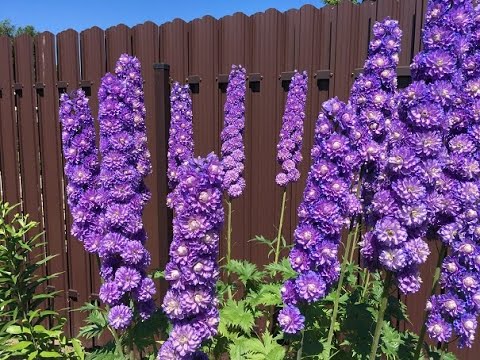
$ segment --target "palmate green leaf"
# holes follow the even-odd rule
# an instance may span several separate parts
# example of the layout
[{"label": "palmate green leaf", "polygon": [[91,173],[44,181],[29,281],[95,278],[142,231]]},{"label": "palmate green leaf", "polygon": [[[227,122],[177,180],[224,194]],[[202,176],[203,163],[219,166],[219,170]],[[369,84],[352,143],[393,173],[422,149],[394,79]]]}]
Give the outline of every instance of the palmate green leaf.
[{"label": "palmate green leaf", "polygon": [[95,349],[87,354],[85,358],[87,360],[126,360],[125,358],[115,353],[115,344],[112,342],[110,342],[100,348]]},{"label": "palmate green leaf", "polygon": [[224,334],[222,335],[228,336],[228,330],[231,328],[237,328],[248,334],[251,332],[255,323],[255,319],[252,311],[246,308],[246,302],[243,300],[238,301],[232,300],[228,300],[225,305],[220,311],[220,321],[219,330]]},{"label": "palmate green leaf", "polygon": [[280,306],[282,303],[281,295],[280,294],[281,284],[262,284],[258,291],[250,291],[246,299],[252,307],[257,307],[261,305],[266,306]]},{"label": "palmate green leaf", "polygon": [[273,263],[268,264],[265,266],[265,270],[271,277],[275,277],[278,273],[282,276],[282,280],[285,281],[294,277],[297,275],[295,271],[291,268],[290,262],[288,258],[283,258],[278,264]]},{"label": "palmate green leaf", "polygon": [[79,340],[75,338],[71,339],[72,346],[74,350],[75,354],[79,360],[84,360],[85,356],[85,355],[82,344],[81,344],[80,340]]},{"label": "palmate green leaf", "polygon": [[256,265],[245,260],[239,261],[241,260],[230,260],[225,266],[226,270],[231,273],[236,274],[241,282],[246,286],[248,282],[257,282],[261,281],[264,275],[263,272],[259,271]]},{"label": "palmate green leaf", "polygon": [[398,359],[399,357],[398,355],[400,347],[403,343],[403,340],[400,332],[399,332],[389,324],[391,322],[385,321],[383,325],[383,329],[382,330],[380,348],[384,356],[388,359]]}]

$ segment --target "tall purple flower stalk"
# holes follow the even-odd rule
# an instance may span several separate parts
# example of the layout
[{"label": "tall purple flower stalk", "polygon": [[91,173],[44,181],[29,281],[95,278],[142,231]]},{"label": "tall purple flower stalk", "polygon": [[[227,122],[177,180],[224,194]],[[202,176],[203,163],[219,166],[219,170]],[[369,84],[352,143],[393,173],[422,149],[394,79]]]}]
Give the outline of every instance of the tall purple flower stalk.
[{"label": "tall purple flower stalk", "polygon": [[224,128],[221,134],[222,146],[221,151],[223,164],[225,171],[225,175],[223,183],[223,188],[231,198],[237,198],[242,194],[245,188],[245,180],[243,176],[245,156],[245,148],[243,138],[243,134],[245,126],[245,105],[246,83],[246,70],[241,66],[237,66],[233,65],[229,77],[229,81],[227,89],[227,97],[224,109]]},{"label": "tall purple flower stalk", "polygon": [[386,156],[387,148],[387,137],[391,129],[392,122],[398,118],[397,105],[395,98],[397,90],[397,74],[396,70],[398,65],[402,34],[397,21],[388,18],[374,24],[373,31],[373,38],[370,43],[368,57],[365,63],[363,72],[355,82],[352,88],[350,102],[360,123],[364,128],[364,162],[362,170],[362,202],[367,214],[367,225],[369,221],[368,213],[370,209],[373,195],[382,188],[385,177]]},{"label": "tall purple flower stalk", "polygon": [[303,328],[304,319],[297,307],[303,303],[311,303],[322,299],[339,278],[340,266],[337,256],[341,239],[341,232],[344,227],[349,225],[349,218],[360,210],[360,204],[351,185],[354,180],[354,174],[358,173],[362,160],[362,144],[358,136],[360,127],[351,108],[335,98],[324,103],[316,124],[315,135],[315,144],[312,150],[312,165],[309,172],[302,202],[298,209],[299,223],[294,233],[295,239],[294,247],[291,251],[289,257],[292,267],[298,274],[297,278],[286,281],[281,290],[283,301],[286,305],[281,311],[278,318],[279,324],[285,332],[296,333]]},{"label": "tall purple flower stalk", "polygon": [[[436,16],[431,14],[440,6],[434,3],[430,4],[427,15],[431,23],[438,25],[446,23],[442,30],[445,35],[455,40],[451,46],[446,43],[434,43],[423,40],[429,49],[448,52],[459,59],[455,76],[448,85],[448,99],[443,100],[449,105],[448,120],[448,133],[445,139],[448,151],[446,165],[441,176],[442,186],[439,195],[441,202],[438,234],[445,247],[450,249],[449,254],[443,261],[440,283],[442,288],[442,294],[432,296],[427,303],[428,318],[426,324],[426,331],[432,339],[442,342],[448,342],[454,334],[459,338],[458,347],[471,347],[475,337],[480,309],[480,167],[479,159],[480,133],[480,11],[472,9],[471,3],[466,2],[460,6],[452,4],[450,8],[446,8]],[[428,33],[424,36],[428,39]]]},{"label": "tall purple flower stalk", "polygon": [[414,82],[399,95],[399,120],[392,122],[390,136],[384,188],[374,195],[372,200],[373,230],[364,235],[362,254],[368,265],[374,268],[384,268],[395,275],[399,288],[404,294],[417,292],[422,282],[418,270],[419,265],[425,262],[430,252],[428,245],[425,241],[437,224],[442,223],[443,219],[454,215],[455,207],[451,197],[445,190],[449,183],[442,171],[447,165],[448,154],[444,141],[447,129],[457,116],[454,106],[454,88],[459,79],[456,74],[460,66],[460,54],[465,45],[462,33],[468,25],[465,21],[468,16],[465,3],[443,0],[429,1],[423,38],[424,50],[416,56],[411,67]]},{"label": "tall purple flower stalk", "polygon": [[168,166],[167,174],[168,176],[170,189],[173,190],[178,182],[178,167],[193,157],[194,150],[193,133],[193,123],[192,100],[190,94],[189,86],[175,82],[172,87],[170,99],[171,105],[171,119],[169,135],[168,152],[167,156]]},{"label": "tall purple flower stalk", "polygon": [[302,154],[301,154],[303,139],[305,112],[307,93],[308,79],[306,71],[301,73],[296,72],[292,79],[290,84],[280,133],[280,139],[277,148],[277,159],[281,167],[281,171],[276,177],[276,182],[279,186],[286,187],[289,183],[296,182],[300,177],[300,173],[297,167],[302,160]]},{"label": "tall purple flower stalk", "polygon": [[170,285],[163,302],[163,309],[173,325],[169,339],[163,344],[157,359],[166,360],[194,359],[202,354],[198,350],[204,341],[216,335],[219,322],[218,301],[216,295],[216,284],[219,274],[217,258],[219,251],[219,234],[224,218],[222,202],[223,166],[215,154],[211,153],[205,158],[192,159],[178,168],[178,183],[171,195],[174,213],[173,228],[173,240],[170,247],[170,260],[166,267],[165,276]]},{"label": "tall purple flower stalk", "polygon": [[60,101],[59,117],[62,124],[62,142],[65,161],[65,174],[67,181],[66,192],[68,203],[73,220],[71,234],[81,241],[88,252],[97,253],[99,244],[102,237],[102,231],[97,222],[104,210],[104,193],[98,189],[98,183],[99,165],[97,157],[98,151],[95,141],[95,134],[94,121],[88,103],[88,99],[82,90],[78,90],[71,95],[61,94]]},{"label": "tall purple flower stalk", "polygon": [[[146,270],[150,263],[150,255],[145,246],[147,238],[142,219],[143,208],[151,196],[144,183],[144,179],[151,171],[150,153],[147,148],[143,86],[140,64],[137,58],[124,54],[118,60],[115,70],[115,75],[108,74],[103,77],[99,93],[100,148],[102,159],[99,181],[105,196],[105,213],[98,222],[98,226],[103,228],[103,237],[100,242],[98,251],[101,261],[101,274],[104,280],[99,293],[100,299],[111,307],[108,317],[110,325],[116,329],[125,329],[137,315],[143,320],[148,318],[155,309],[153,298],[156,291],[153,280],[147,276]],[[135,308],[129,307],[132,299]]]}]

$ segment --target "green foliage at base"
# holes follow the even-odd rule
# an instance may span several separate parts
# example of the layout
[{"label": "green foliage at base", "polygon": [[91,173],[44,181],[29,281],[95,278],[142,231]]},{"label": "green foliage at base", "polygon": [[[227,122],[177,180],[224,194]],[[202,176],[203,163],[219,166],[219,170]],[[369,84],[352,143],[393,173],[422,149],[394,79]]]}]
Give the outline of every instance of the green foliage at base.
[{"label": "green foliage at base", "polygon": [[20,359],[25,360],[54,358],[67,359],[84,359],[84,354],[80,341],[75,339],[69,340],[64,336],[63,331],[66,319],[60,316],[56,311],[49,309],[48,304],[53,301],[58,292],[46,292],[46,283],[60,274],[51,274],[42,276],[42,268],[45,273],[46,265],[54,256],[45,256],[44,251],[45,243],[41,242],[42,234],[30,237],[30,233],[38,224],[29,220],[27,216],[12,213],[16,206],[11,206],[7,203],[0,203],[0,317],[1,321],[0,330],[0,359]]}]

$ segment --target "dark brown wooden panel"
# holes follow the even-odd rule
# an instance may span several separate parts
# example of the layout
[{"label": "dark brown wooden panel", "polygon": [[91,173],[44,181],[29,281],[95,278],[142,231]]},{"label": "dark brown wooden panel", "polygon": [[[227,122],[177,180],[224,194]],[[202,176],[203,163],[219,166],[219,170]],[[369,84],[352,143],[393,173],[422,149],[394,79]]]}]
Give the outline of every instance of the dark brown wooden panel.
[{"label": "dark brown wooden panel", "polygon": [[198,94],[194,88],[196,86],[191,83],[194,119],[194,132],[195,154],[199,156],[204,156],[213,151],[218,153],[219,147],[219,133],[218,110],[218,93],[216,90],[216,82],[215,78],[218,73],[218,21],[212,17],[208,16],[201,19],[194,20],[190,23],[189,42],[189,75],[199,75],[201,80],[198,86]]},{"label": "dark brown wooden panel", "polygon": [[145,225],[149,239],[147,245],[152,257],[152,268],[159,268],[164,266],[167,260],[166,255],[168,252],[167,229],[163,227],[164,222],[159,221],[158,216],[166,216],[167,210],[165,198],[160,198],[159,194],[164,193],[160,185],[159,177],[166,177],[166,174],[159,174],[158,170],[161,162],[165,161],[159,147],[164,146],[165,138],[160,138],[159,135],[160,126],[157,122],[156,106],[155,101],[155,89],[153,64],[158,62],[159,50],[159,33],[158,26],[150,21],[144,24],[135,26],[132,30],[133,40],[133,54],[138,57],[142,65],[142,73],[144,80],[145,104],[147,111],[146,123],[147,129],[148,145],[151,155],[153,170],[152,174],[146,179],[146,183],[152,194],[152,198],[148,203],[144,212],[144,219]]},{"label": "dark brown wooden panel", "polygon": [[[65,312],[67,305],[67,296],[68,286],[66,270],[67,266],[67,255],[65,251],[65,218],[63,208],[63,167],[61,147],[61,130],[58,118],[58,93],[56,85],[55,38],[52,33],[45,32],[35,36],[36,78],[36,93],[38,109],[39,139],[40,148],[43,195],[43,206],[45,222],[45,233],[47,241],[47,250],[49,255],[57,255],[48,263],[47,270],[48,274],[61,273],[58,278],[52,280],[48,283],[54,290],[63,292],[55,299],[55,310]],[[63,313],[63,317],[69,314]]]},{"label": "dark brown wooden panel", "polygon": [[0,89],[1,93],[0,100],[0,133],[1,137],[0,144],[0,169],[2,173],[2,188],[3,200],[13,204],[17,204],[21,201],[20,196],[20,185],[19,180],[20,174],[20,170],[17,153],[18,143],[18,134],[14,104],[13,86],[14,82],[13,65],[13,51],[11,39],[5,36],[0,36]]},{"label": "dark brown wooden panel", "polygon": [[[37,234],[43,231],[43,219],[41,197],[40,160],[39,141],[39,136],[37,123],[36,104],[36,97],[34,91],[34,62],[33,37],[24,34],[16,38],[14,42],[15,62],[15,77],[16,89],[15,94],[17,110],[17,123],[19,135],[19,157],[21,173],[22,197],[22,208],[24,213],[29,214],[30,218],[40,224],[31,234]],[[32,254],[34,257],[42,255],[44,248],[37,248]],[[45,275],[46,271],[46,267],[42,267],[41,274]]]},{"label": "dark brown wooden panel", "polygon": [[123,53],[132,54],[132,46],[131,29],[124,24],[120,24],[113,27],[108,28],[105,32],[106,42],[106,51],[107,71],[113,71],[115,64],[119,57]]},{"label": "dark brown wooden panel", "polygon": [[170,65],[170,77],[175,81],[183,83],[188,75],[189,54],[188,39],[188,30],[191,25],[180,19],[175,19],[174,21],[166,23],[160,26],[160,61]]},{"label": "dark brown wooden panel", "polygon": [[[251,69],[250,34],[250,19],[244,14],[239,13],[222,18],[219,22],[219,65],[218,70],[219,74],[230,74],[232,64],[245,66],[248,75]],[[232,259],[247,259],[250,257],[249,244],[248,240],[252,238],[250,222],[250,213],[251,203],[250,190],[252,185],[249,178],[252,156],[250,155],[251,129],[250,94],[247,81],[246,104],[246,125],[244,134],[245,152],[247,154],[245,163],[246,189],[242,196],[232,201],[233,210],[232,227]],[[220,94],[218,109],[219,117],[219,129],[223,129],[224,115],[223,109],[226,99],[226,94],[221,92],[217,85],[216,91]],[[221,258],[226,254],[226,243],[221,240],[220,247]]]},{"label": "dark brown wooden panel", "polygon": [[[276,160],[276,147],[281,126],[284,102],[284,94],[278,79],[279,72],[284,71],[284,15],[278,11],[270,9],[265,14],[256,14],[251,17],[252,35],[251,49],[252,53],[251,72],[260,73],[263,78],[260,84],[260,91],[251,93],[251,123],[250,127],[251,143],[251,151],[252,165],[249,170],[251,174],[248,178],[250,182],[250,190],[249,194],[252,206],[250,210],[252,235],[263,235],[271,240],[275,238],[279,219],[281,196],[281,190],[275,183],[275,178],[279,169]],[[254,243],[251,250],[251,261],[263,265],[267,259],[267,250],[261,245]]]},{"label": "dark brown wooden panel", "polygon": [[[67,234],[68,276],[69,286],[68,290],[69,294],[69,305],[71,312],[70,323],[72,334],[76,335],[85,318],[85,314],[74,310],[90,300],[91,286],[90,270],[91,266],[89,256],[84,249],[82,243],[70,235],[71,217],[67,204],[66,206],[67,216]],[[66,90],[70,92],[75,90],[78,86],[80,79],[80,64],[79,41],[78,33],[73,30],[68,30],[57,34],[57,41],[58,81],[63,81],[68,85]],[[92,342],[88,341],[86,345],[91,346]],[[59,88],[59,92],[65,89]]]}]

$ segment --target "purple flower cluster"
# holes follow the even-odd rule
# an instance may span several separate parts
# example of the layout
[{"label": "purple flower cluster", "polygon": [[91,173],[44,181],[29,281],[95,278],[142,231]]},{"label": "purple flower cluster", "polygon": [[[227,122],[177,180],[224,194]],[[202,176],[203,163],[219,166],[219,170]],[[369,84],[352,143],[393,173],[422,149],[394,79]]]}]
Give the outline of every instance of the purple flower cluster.
[{"label": "purple flower cluster", "polygon": [[62,124],[62,141],[65,164],[64,170],[67,181],[66,193],[73,220],[71,233],[84,244],[85,249],[91,253],[97,253],[102,231],[98,224],[98,218],[103,213],[104,195],[98,188],[99,163],[97,158],[98,150],[96,146],[94,122],[88,103],[88,99],[82,90],[78,90],[71,95],[62,94],[60,98],[59,118]]},{"label": "purple flower cluster", "polygon": [[277,159],[281,167],[281,171],[276,177],[276,182],[279,186],[286,187],[289,183],[296,182],[300,177],[300,173],[297,167],[302,160],[302,156],[301,151],[302,147],[304,126],[305,110],[307,95],[308,78],[306,72],[300,73],[296,72],[291,81],[287,97],[280,136],[280,140],[277,146]]},{"label": "purple flower cluster", "polygon": [[373,31],[374,37],[370,43],[368,57],[365,63],[363,72],[355,82],[352,88],[350,102],[355,111],[358,121],[364,128],[364,163],[362,171],[362,199],[365,210],[370,210],[373,194],[381,189],[384,179],[386,161],[387,143],[386,138],[393,120],[398,118],[397,105],[395,98],[397,87],[397,77],[396,70],[399,60],[399,55],[402,34],[397,21],[388,18],[374,24]]},{"label": "purple flower cluster", "polygon": [[108,317],[110,325],[117,329],[124,329],[129,326],[134,316],[133,310],[129,305],[132,298],[138,316],[143,320],[148,318],[155,309],[153,298],[156,291],[154,281],[145,272],[150,263],[150,255],[145,246],[147,238],[142,219],[143,208],[151,196],[144,183],[144,179],[151,171],[150,153],[147,148],[143,86],[139,59],[123,54],[118,60],[115,70],[115,76],[109,73],[103,77],[99,93],[100,150],[102,155],[102,161],[99,177],[100,191],[104,200],[104,214],[98,220],[97,226],[103,229],[103,235],[98,244],[98,254],[101,260],[101,274],[104,280],[99,293],[100,299],[111,307]]},{"label": "purple flower cluster", "polygon": [[178,167],[193,157],[194,150],[193,133],[193,123],[192,100],[190,94],[190,90],[188,85],[182,85],[176,82],[172,86],[170,99],[171,105],[171,119],[169,135],[168,151],[167,155],[168,167],[167,173],[169,181],[169,185],[170,189],[174,189],[179,180],[178,177]]},{"label": "purple flower cluster", "polygon": [[468,17],[469,7],[466,3],[442,0],[435,0],[429,2],[423,38],[424,50],[416,56],[411,67],[414,82],[401,93],[398,99],[399,119],[392,122],[388,137],[388,153],[384,187],[373,196],[371,209],[373,229],[366,234],[363,240],[362,255],[368,266],[375,268],[382,267],[394,273],[400,290],[405,294],[417,292],[422,282],[418,270],[419,265],[425,262],[430,252],[428,244],[423,240],[439,225],[454,214],[455,206],[452,198],[451,183],[442,171],[447,165],[448,154],[444,139],[448,128],[459,119],[462,108],[457,102],[455,87],[459,81],[458,72],[463,46],[463,32],[469,25],[463,21]]},{"label": "purple flower cluster", "polygon": [[360,210],[360,204],[350,186],[354,180],[353,175],[358,172],[362,163],[362,149],[363,145],[358,136],[360,128],[351,108],[335,98],[324,103],[316,123],[315,142],[312,152],[312,161],[302,202],[298,209],[299,223],[294,233],[295,243],[289,257],[292,268],[298,273],[297,277],[284,283],[281,293],[285,306],[281,311],[278,318],[280,326],[286,333],[296,333],[304,327],[304,318],[297,307],[303,303],[311,303],[322,299],[338,279],[340,270],[338,255],[342,229],[349,224],[349,218]]},{"label": "purple flower cluster", "polygon": [[[447,24],[461,20],[462,26],[458,25],[457,42],[462,43],[462,48],[456,47],[456,53],[461,65],[461,71],[455,70],[455,79],[449,84],[450,104],[448,131],[445,141],[447,143],[448,157],[442,175],[442,184],[440,213],[438,234],[444,245],[450,249],[449,254],[443,261],[441,278],[442,294],[431,297],[427,304],[428,315],[427,324],[427,332],[432,339],[443,342],[449,341],[454,333],[459,338],[459,347],[472,347],[477,326],[477,318],[480,312],[480,166],[478,149],[480,145],[480,37],[480,9],[473,10],[470,3],[452,7],[449,13],[445,12],[439,20],[451,19]],[[444,28],[445,32],[455,30],[454,24]],[[463,38],[459,36],[464,31]]]},{"label": "purple flower cluster", "polygon": [[233,65],[229,77],[229,81],[227,89],[227,99],[224,108],[225,119],[224,120],[224,128],[221,134],[222,146],[221,150],[223,166],[225,170],[225,174],[223,188],[231,198],[237,198],[242,194],[246,186],[245,180],[242,176],[244,169],[245,151],[243,139],[243,134],[245,126],[245,104],[246,82],[246,71],[243,67]]},{"label": "purple flower cluster", "polygon": [[192,359],[201,358],[197,351],[203,342],[216,334],[219,321],[218,302],[215,288],[219,273],[217,258],[219,250],[219,234],[224,218],[222,202],[223,165],[213,153],[204,158],[192,159],[178,168],[178,184],[170,196],[174,209],[173,232],[173,240],[170,247],[170,260],[166,267],[165,278],[169,281],[170,287],[163,301],[163,309],[173,324],[173,329],[168,340],[162,346],[158,359]]}]

